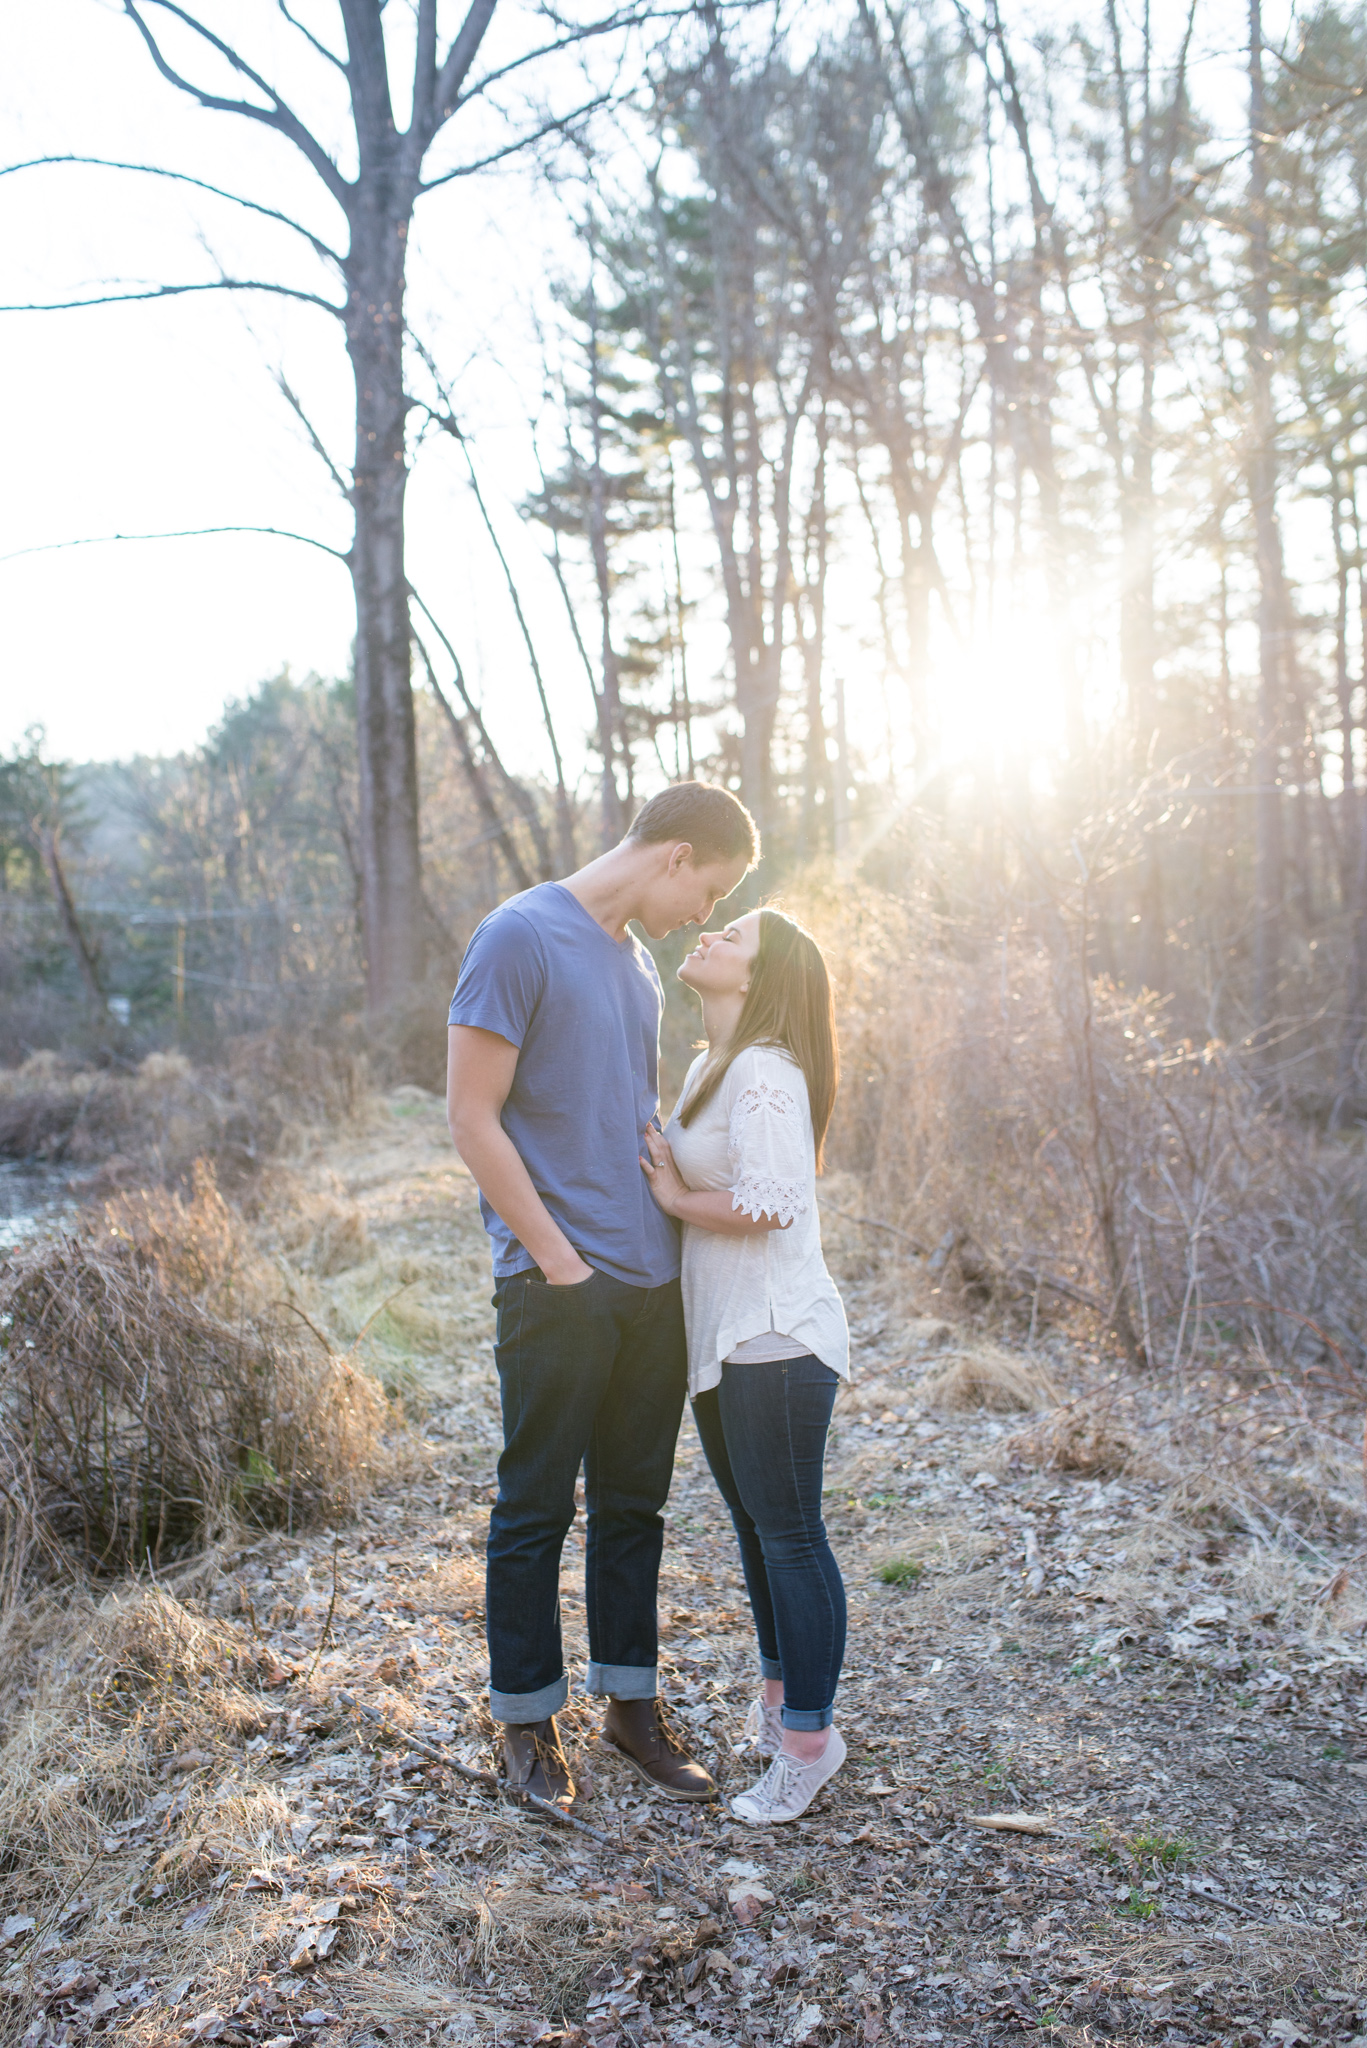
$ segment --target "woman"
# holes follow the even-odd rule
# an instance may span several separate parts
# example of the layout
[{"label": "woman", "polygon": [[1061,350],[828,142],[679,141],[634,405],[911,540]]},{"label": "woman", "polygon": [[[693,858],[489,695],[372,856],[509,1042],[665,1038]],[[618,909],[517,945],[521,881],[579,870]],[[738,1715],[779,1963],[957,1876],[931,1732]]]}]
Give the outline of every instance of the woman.
[{"label": "woman", "polygon": [[837,1086],[838,1060],[830,983],[822,956],[810,933],[768,907],[703,936],[678,973],[701,998],[707,1046],[690,1069],[676,1110],[663,1135],[648,1129],[646,1170],[657,1202],[683,1224],[682,1280],[693,1410],[707,1459],[736,1527],[759,1646],[762,1689],[746,1727],[771,1762],[756,1784],[732,1802],[736,1816],[755,1825],[795,1821],[845,1759],[846,1747],[832,1719],[845,1639],[846,1597],[820,1514],[825,1443],[839,1379],[848,1376],[848,1337],[843,1307],[822,1259],[815,1183]]}]

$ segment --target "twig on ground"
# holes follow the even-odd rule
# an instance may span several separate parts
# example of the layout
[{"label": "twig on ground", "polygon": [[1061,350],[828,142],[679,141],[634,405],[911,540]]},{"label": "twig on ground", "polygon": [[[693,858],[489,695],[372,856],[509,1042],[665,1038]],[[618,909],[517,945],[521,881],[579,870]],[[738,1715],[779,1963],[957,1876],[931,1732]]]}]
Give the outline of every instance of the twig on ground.
[{"label": "twig on ground", "polygon": [[528,1792],[509,1787],[492,1772],[476,1770],[455,1760],[440,1747],[395,1726],[380,1713],[343,1689],[335,1695],[342,1704],[408,1744],[411,1748],[471,1783],[493,1793],[509,1803],[529,1808],[558,1825],[580,1832],[606,1848],[617,1848],[607,1835],[569,1814],[553,1803]]},{"label": "twig on ground", "polygon": [[312,1679],[324,1650],[330,1639],[338,1592],[338,1560],[339,1536],[334,1531],[332,1555],[332,1581],[330,1602],[313,1660],[305,1677],[306,1684]]},{"label": "twig on ground", "polygon": [[918,1240],[903,1230],[878,1219],[864,1217],[837,1207],[824,1201],[821,1206],[830,1214],[864,1227],[885,1232],[908,1244],[919,1256],[926,1256],[926,1247]]}]

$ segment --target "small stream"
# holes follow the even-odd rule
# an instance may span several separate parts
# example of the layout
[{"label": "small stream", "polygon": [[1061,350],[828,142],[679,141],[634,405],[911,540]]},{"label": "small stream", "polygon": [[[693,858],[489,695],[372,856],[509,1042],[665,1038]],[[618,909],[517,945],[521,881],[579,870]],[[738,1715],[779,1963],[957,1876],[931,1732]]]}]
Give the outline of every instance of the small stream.
[{"label": "small stream", "polygon": [[75,1206],[67,1190],[65,1172],[23,1161],[0,1160],[0,1255],[18,1245],[43,1223],[72,1210]]}]

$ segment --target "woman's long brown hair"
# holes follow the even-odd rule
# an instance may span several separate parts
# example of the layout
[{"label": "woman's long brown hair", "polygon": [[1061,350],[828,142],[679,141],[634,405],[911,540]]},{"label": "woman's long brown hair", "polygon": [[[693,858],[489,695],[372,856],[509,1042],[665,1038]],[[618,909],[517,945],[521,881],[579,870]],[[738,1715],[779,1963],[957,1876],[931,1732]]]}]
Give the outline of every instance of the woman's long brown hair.
[{"label": "woman's long brown hair", "polygon": [[839,1059],[832,986],[823,956],[812,934],[785,914],[767,906],[760,911],[759,942],[747,992],[734,1035],[714,1063],[710,1058],[703,1068],[700,1083],[678,1114],[686,1127],[714,1095],[734,1060],[751,1045],[769,1046],[787,1051],[801,1068],[807,1083],[818,1173],[822,1172],[824,1144],[839,1083]]}]

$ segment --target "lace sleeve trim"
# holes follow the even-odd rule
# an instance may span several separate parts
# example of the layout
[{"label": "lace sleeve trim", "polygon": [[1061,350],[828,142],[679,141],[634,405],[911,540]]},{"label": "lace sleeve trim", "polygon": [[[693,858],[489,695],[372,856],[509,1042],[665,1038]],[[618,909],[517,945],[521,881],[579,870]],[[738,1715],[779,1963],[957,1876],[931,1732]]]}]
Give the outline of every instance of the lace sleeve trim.
[{"label": "lace sleeve trim", "polygon": [[760,1221],[764,1215],[775,1216],[784,1227],[809,1208],[809,1192],[804,1179],[744,1169],[743,1164],[747,1129],[759,1115],[776,1116],[795,1128],[792,1134],[800,1143],[801,1109],[795,1096],[784,1086],[761,1078],[744,1088],[736,1098],[729,1116],[729,1149],[731,1166],[738,1176],[732,1188],[733,1210],[743,1212]]},{"label": "lace sleeve trim", "polygon": [[786,1227],[799,1215],[804,1214],[809,1205],[803,1182],[758,1174],[746,1174],[732,1190],[732,1211],[742,1211],[758,1221],[767,1215],[777,1217],[780,1225]]},{"label": "lace sleeve trim", "polygon": [[729,1133],[732,1143],[736,1143],[741,1126],[750,1118],[765,1111],[784,1117],[798,1118],[801,1114],[797,1100],[788,1089],[761,1079],[743,1089],[737,1097],[730,1112]]}]

